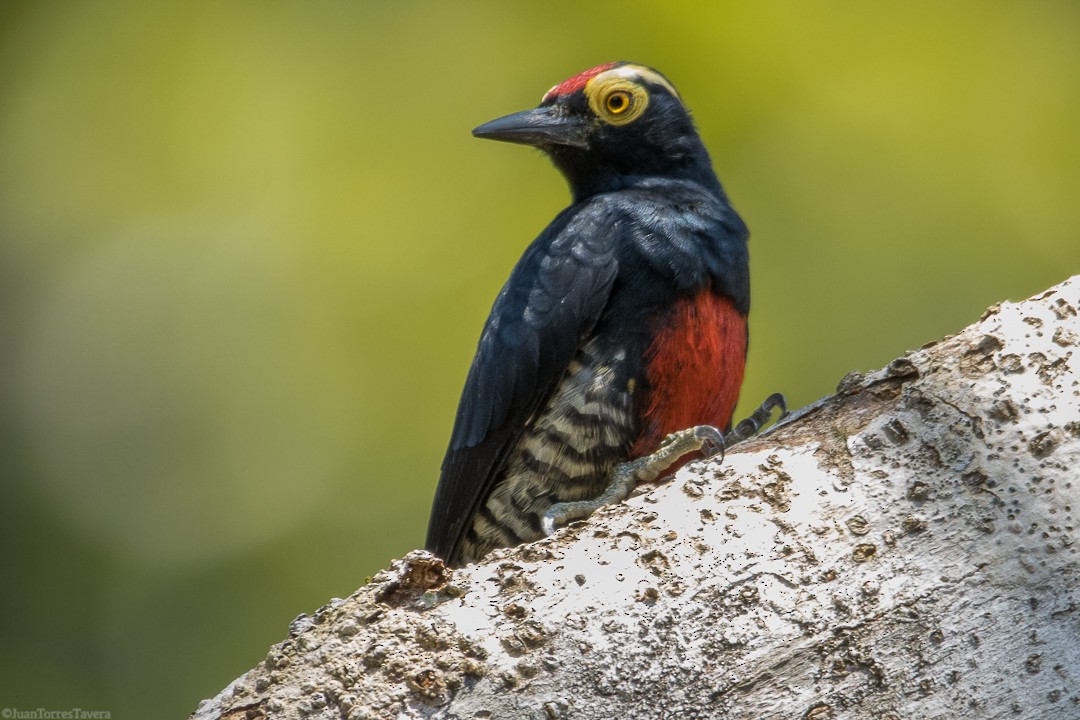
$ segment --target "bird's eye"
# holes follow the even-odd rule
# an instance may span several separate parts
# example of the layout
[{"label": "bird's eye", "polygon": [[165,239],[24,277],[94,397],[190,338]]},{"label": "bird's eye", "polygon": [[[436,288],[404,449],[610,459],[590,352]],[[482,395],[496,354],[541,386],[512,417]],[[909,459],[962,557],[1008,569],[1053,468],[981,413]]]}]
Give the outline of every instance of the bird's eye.
[{"label": "bird's eye", "polygon": [[618,126],[628,124],[634,121],[644,113],[649,103],[649,94],[643,86],[620,75],[605,73],[594,78],[586,85],[585,92],[591,109],[596,116],[605,123]]},{"label": "bird's eye", "polygon": [[607,96],[606,103],[606,107],[608,111],[614,115],[618,115],[623,113],[630,107],[632,100],[630,94],[625,91],[616,91]]}]

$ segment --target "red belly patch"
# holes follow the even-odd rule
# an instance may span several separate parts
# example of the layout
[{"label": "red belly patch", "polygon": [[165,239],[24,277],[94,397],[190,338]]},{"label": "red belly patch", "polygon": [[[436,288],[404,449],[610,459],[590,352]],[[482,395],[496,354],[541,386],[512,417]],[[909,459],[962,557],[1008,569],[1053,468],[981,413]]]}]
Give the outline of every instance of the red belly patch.
[{"label": "red belly patch", "polygon": [[746,317],[741,314],[729,298],[706,291],[695,296],[678,301],[669,315],[660,319],[661,325],[646,354],[646,375],[648,394],[644,400],[642,431],[632,450],[632,458],[654,453],[663,437],[673,432],[698,425],[712,425],[726,431],[730,427],[744,373],[748,338]]}]

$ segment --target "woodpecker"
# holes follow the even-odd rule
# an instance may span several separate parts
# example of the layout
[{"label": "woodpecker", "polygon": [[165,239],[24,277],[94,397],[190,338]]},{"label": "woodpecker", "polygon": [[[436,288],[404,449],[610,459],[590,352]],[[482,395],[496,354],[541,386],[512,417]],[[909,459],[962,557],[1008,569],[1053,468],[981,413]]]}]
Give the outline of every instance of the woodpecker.
[{"label": "woodpecker", "polygon": [[730,204],[681,97],[661,72],[639,64],[619,62],[596,66],[549,89],[538,107],[498,118],[472,130],[476,137],[529,145],[541,149],[567,179],[573,200],[527,248],[494,302],[468,373],[434,499],[426,546],[454,566],[476,561],[491,550],[541,538],[559,522],[586,515],[602,503],[625,497],[637,481],[654,479],[693,452],[721,450],[740,391],[747,350],[750,295],[746,225]]}]

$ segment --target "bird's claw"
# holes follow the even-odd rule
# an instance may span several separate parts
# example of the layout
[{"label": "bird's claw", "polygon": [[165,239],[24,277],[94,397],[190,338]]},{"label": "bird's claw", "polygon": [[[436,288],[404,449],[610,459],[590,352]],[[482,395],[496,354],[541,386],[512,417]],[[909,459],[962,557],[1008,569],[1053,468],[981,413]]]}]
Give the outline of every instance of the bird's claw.
[{"label": "bird's claw", "polygon": [[540,518],[540,527],[545,537],[553,534],[557,528],[571,521],[587,517],[600,507],[625,498],[629,492],[619,492],[626,482],[620,483],[619,478],[614,478],[607,491],[596,499],[561,502],[550,506]]},{"label": "bird's claw", "polygon": [[779,409],[780,413],[778,420],[782,420],[789,414],[785,397],[780,393],[774,393],[768,397],[750,416],[739,422],[727,437],[729,445],[745,440],[758,434],[762,427],[769,422],[774,410]]},{"label": "bird's claw", "polygon": [[724,457],[726,448],[726,444],[724,436],[722,432],[716,428],[711,426],[699,426],[694,428],[694,436],[700,441],[701,453],[706,459],[710,459],[720,456],[716,459],[722,461]]}]

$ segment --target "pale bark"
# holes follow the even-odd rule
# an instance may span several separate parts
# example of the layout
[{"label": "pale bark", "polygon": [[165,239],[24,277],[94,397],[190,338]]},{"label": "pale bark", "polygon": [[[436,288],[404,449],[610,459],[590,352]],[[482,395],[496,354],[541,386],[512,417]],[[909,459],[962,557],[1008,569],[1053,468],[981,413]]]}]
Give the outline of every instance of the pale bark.
[{"label": "pale bark", "polygon": [[1080,275],[1028,301],[994,307],[965,331],[893,361],[884,371],[846,377],[837,391],[761,437],[732,448],[722,462],[701,463],[541,542],[493,554],[483,563],[450,572],[427,553],[413,552],[353,595],[298,619],[265,660],[196,711],[194,718],[707,718],[756,719],[1080,718],[1080,562],[1077,525],[1080,509],[1080,282]]}]

